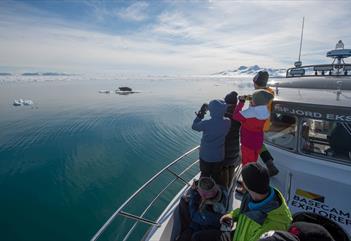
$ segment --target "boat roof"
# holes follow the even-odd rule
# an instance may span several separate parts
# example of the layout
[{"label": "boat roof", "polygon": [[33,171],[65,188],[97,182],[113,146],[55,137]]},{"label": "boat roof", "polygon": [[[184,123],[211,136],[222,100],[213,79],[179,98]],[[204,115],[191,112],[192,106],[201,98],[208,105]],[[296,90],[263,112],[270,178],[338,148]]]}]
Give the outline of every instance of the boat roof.
[{"label": "boat roof", "polygon": [[278,93],[274,99],[273,104],[273,112],[291,114],[300,117],[305,117],[325,120],[336,121],[351,122],[351,91],[342,91],[338,98],[337,90],[316,89],[278,88]]},{"label": "boat roof", "polygon": [[342,75],[338,76],[324,76],[313,76],[297,77],[281,78],[271,79],[267,85],[274,86],[284,87],[291,88],[295,88],[314,89],[318,88],[319,89],[324,89],[335,90],[340,87],[343,90],[351,90],[351,76],[346,76]]},{"label": "boat roof", "polygon": [[342,91],[338,99],[337,90],[321,89],[314,89],[292,88],[278,88],[278,92],[273,100],[277,101],[292,102],[298,104],[306,103],[307,104],[313,104],[318,105],[325,106],[325,108],[330,108],[330,106],[341,107],[345,107],[351,109],[351,90]]}]

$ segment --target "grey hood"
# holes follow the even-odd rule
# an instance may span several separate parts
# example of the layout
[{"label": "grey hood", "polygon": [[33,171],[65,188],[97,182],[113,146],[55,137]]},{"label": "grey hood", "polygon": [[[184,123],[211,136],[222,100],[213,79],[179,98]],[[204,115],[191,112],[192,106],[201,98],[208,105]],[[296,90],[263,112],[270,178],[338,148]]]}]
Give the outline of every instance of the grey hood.
[{"label": "grey hood", "polygon": [[227,108],[227,106],[224,101],[220,100],[212,100],[211,102],[210,100],[209,106],[210,116],[215,119],[219,118],[223,118]]}]

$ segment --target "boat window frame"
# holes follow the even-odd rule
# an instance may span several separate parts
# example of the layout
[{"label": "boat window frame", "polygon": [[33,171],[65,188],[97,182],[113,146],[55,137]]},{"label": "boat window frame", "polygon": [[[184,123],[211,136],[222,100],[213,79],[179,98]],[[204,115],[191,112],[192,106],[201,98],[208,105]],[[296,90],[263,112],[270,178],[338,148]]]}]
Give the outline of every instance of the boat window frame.
[{"label": "boat window frame", "polygon": [[[287,115],[291,117],[294,117],[296,121],[295,124],[296,126],[295,139],[293,147],[293,150],[278,144],[268,141],[267,142],[266,136],[266,132],[264,135],[264,142],[265,144],[273,146],[292,153],[298,153],[298,141],[300,130],[300,117],[295,115],[283,113],[277,112],[272,111],[271,115],[272,117],[272,114],[278,114]],[[269,131],[270,130],[266,131],[269,132]]]},{"label": "boat window frame", "polygon": [[[302,132],[302,126],[305,120],[309,119],[313,119],[314,118],[300,117],[299,116],[298,137],[299,137],[297,141],[298,146],[297,147],[297,153],[300,155],[315,159],[315,160],[326,161],[330,163],[334,163],[349,166],[351,166],[351,159],[349,162],[339,158],[336,158],[332,156],[326,156],[314,154],[303,152],[301,145]],[[338,121],[327,120],[323,120],[326,121],[332,122],[336,122]]]}]

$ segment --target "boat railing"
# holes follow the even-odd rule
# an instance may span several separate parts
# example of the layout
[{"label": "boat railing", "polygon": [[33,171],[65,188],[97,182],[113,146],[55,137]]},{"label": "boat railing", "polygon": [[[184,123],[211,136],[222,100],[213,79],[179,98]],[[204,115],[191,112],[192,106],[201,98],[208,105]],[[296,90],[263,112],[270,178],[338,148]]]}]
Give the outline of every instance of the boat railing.
[{"label": "boat railing", "polygon": [[[194,165],[198,163],[198,158],[195,159],[178,174],[172,170],[170,168],[186,157],[198,150],[200,146],[196,146],[179,157],[170,163],[153,176],[146,182],[136,191],[116,210],[91,239],[91,241],[98,240],[101,235],[102,235],[115,219],[118,215],[135,221],[133,225],[125,236],[123,240],[127,240],[134,230],[139,222],[147,224],[152,226],[159,227],[161,226],[161,223],[154,220],[147,219],[144,216],[165,191],[175,182],[179,180],[188,186],[192,185],[181,176],[190,170]],[[151,201],[142,212],[141,215],[136,215],[125,211],[126,206],[147,187],[157,179],[162,173],[168,173],[174,176],[174,177]]]},{"label": "boat railing", "polygon": [[351,64],[342,63],[340,64],[331,64],[313,65],[309,65],[297,67],[295,67],[287,69],[286,76],[287,78],[298,77],[311,77],[332,76],[350,76],[351,74]]}]

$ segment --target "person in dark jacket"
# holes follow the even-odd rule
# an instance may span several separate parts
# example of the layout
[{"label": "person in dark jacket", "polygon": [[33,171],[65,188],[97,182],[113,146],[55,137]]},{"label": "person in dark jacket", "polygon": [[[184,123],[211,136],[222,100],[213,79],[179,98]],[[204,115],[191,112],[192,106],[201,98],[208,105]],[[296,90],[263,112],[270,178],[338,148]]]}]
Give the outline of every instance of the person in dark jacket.
[{"label": "person in dark jacket", "polygon": [[328,136],[328,140],[330,144],[331,149],[333,152],[334,156],[345,156],[345,155],[351,159],[351,144],[350,146],[351,138],[351,128],[350,124],[346,123],[336,123],[336,125]]},{"label": "person in dark jacket", "polygon": [[206,105],[204,104],[201,108],[193,122],[192,129],[196,131],[203,132],[200,147],[200,151],[199,155],[201,176],[211,177],[215,180],[217,184],[224,185],[220,177],[222,167],[222,163],[224,159],[225,153],[224,142],[225,144],[225,138],[230,128],[231,122],[229,119],[224,117],[226,110],[227,106],[223,101],[219,100],[211,100],[208,106],[208,109],[210,113],[211,119],[203,120],[206,113]]},{"label": "person in dark jacket", "polygon": [[216,184],[212,178],[208,177],[201,177],[198,182],[194,182],[192,188],[189,189],[187,195],[181,199],[179,207],[180,211],[181,229],[181,234],[176,239],[176,241],[189,241],[194,233],[208,229],[220,229],[220,217],[226,212],[226,204],[228,196],[226,189]]},{"label": "person in dark jacket", "polygon": [[221,178],[223,179],[223,182],[227,188],[231,185],[234,175],[235,168],[239,165],[241,160],[240,153],[240,129],[241,123],[238,121],[232,119],[231,118],[237,103],[237,96],[238,96],[237,92],[233,91],[225,96],[224,100],[227,105],[227,110],[224,116],[231,119],[231,120],[231,124],[230,129],[228,133],[225,138],[225,155],[223,163]]}]

